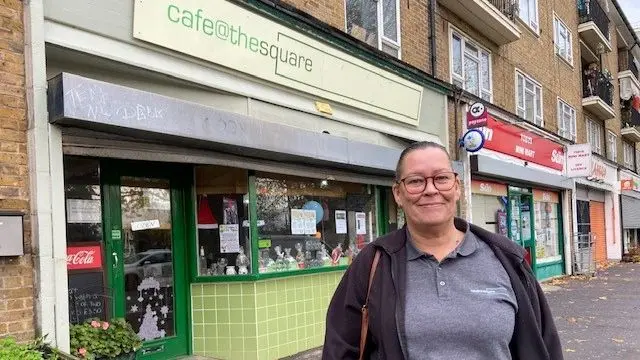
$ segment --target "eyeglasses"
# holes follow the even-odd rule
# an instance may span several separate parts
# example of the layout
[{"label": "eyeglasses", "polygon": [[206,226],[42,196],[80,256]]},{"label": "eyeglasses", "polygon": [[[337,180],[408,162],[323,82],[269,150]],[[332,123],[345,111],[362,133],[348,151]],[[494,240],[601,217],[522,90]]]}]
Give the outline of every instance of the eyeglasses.
[{"label": "eyeglasses", "polygon": [[411,194],[418,194],[424,192],[427,186],[428,179],[432,179],[435,188],[440,191],[448,191],[452,189],[456,182],[457,173],[453,172],[442,172],[430,177],[420,176],[422,175],[410,175],[398,181],[397,183],[403,183],[406,191]]}]

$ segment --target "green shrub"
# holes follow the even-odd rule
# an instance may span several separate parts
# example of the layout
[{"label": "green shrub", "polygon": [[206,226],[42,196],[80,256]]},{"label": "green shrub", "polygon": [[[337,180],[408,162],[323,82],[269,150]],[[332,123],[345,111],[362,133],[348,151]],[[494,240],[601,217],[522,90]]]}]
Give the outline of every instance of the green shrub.
[{"label": "green shrub", "polygon": [[4,338],[0,340],[0,359],[8,359],[31,360],[43,360],[43,356],[42,353],[32,348],[32,346],[19,344],[12,338]]},{"label": "green shrub", "polygon": [[79,357],[88,359],[103,358],[114,358],[120,355],[137,351],[142,346],[142,342],[130,325],[123,319],[115,319],[110,322],[106,322],[94,319],[82,324],[74,325],[70,326],[70,342],[72,354]]}]

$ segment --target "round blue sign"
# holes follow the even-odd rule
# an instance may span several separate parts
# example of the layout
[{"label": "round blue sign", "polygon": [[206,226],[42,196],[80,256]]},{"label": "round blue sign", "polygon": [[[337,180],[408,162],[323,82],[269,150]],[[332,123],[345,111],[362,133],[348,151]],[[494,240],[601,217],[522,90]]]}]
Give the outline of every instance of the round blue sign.
[{"label": "round blue sign", "polygon": [[483,148],[485,142],[485,138],[483,132],[479,129],[469,129],[463,136],[460,141],[460,145],[467,151],[472,153],[478,151]]}]

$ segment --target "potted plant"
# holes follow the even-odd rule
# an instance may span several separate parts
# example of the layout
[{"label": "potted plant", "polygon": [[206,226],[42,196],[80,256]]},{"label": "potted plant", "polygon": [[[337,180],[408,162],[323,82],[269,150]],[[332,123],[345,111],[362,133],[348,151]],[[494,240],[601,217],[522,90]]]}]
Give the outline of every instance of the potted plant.
[{"label": "potted plant", "polygon": [[127,322],[123,319],[114,319],[110,322],[93,319],[81,324],[70,326],[70,343],[73,355],[89,360],[130,360],[135,359],[137,350],[141,347],[142,341]]}]

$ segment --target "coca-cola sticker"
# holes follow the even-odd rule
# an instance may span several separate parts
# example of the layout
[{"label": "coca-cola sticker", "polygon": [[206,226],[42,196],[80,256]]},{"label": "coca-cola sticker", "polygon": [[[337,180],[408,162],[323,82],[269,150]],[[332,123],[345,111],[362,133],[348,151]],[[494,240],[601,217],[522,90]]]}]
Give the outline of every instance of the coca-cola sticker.
[{"label": "coca-cola sticker", "polygon": [[101,246],[75,246],[73,247],[67,247],[67,266],[68,270],[75,270],[98,269],[102,268],[102,261]]}]

